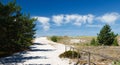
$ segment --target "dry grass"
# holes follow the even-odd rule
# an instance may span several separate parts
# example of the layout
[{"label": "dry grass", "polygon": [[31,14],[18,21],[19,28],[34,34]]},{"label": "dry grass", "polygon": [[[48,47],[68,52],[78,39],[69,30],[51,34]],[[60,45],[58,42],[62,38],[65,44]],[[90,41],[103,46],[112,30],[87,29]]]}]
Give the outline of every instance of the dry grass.
[{"label": "dry grass", "polygon": [[120,58],[120,46],[77,46],[75,47],[83,50],[90,51],[91,53],[100,54],[106,55],[111,57]]},{"label": "dry grass", "polygon": [[[120,47],[118,46],[76,46],[76,48],[82,50],[87,51],[91,53],[91,62],[93,62],[97,65],[107,65],[113,62],[113,61],[120,60]],[[86,55],[82,55],[84,59],[82,59],[82,61],[86,61],[86,60],[88,56]],[[81,53],[82,53],[82,52],[81,51]],[[86,58],[85,59],[85,57],[86,57]]]},{"label": "dry grass", "polygon": [[[108,65],[112,63],[114,61],[119,60],[120,62],[120,46],[90,46],[86,46],[86,44],[89,44],[92,39],[93,38],[97,39],[96,38],[95,36],[84,36],[78,37],[80,36],[76,37],[62,37],[62,39],[58,41],[60,42],[58,43],[62,43],[67,45],[71,45],[78,49],[90,52],[91,54],[92,52],[91,57],[91,62],[93,62],[97,65]],[[70,44],[70,40],[69,42],[70,39],[77,39],[86,40],[86,42],[84,43],[80,43],[82,42],[75,44]],[[79,63],[86,63],[87,61],[87,55],[83,55],[82,54],[83,58],[82,57]],[[120,36],[117,37],[118,41],[119,45],[120,45]]]}]

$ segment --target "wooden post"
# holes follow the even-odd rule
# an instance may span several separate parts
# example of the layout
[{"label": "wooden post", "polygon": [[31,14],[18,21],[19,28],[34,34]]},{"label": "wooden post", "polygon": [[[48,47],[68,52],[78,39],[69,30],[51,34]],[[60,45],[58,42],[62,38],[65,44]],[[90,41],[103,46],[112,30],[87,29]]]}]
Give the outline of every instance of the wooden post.
[{"label": "wooden post", "polygon": [[70,46],[70,52],[71,50],[72,46],[71,48]]},{"label": "wooden post", "polygon": [[90,65],[90,52],[88,52],[88,65]]},{"label": "wooden post", "polygon": [[73,47],[72,56],[72,60],[74,57],[74,49]]},{"label": "wooden post", "polygon": [[77,65],[78,65],[80,57],[79,59],[80,55],[80,53],[78,49],[78,57],[77,55],[78,60],[76,64]]},{"label": "wooden post", "polygon": [[65,53],[67,51],[66,44],[65,46]]}]

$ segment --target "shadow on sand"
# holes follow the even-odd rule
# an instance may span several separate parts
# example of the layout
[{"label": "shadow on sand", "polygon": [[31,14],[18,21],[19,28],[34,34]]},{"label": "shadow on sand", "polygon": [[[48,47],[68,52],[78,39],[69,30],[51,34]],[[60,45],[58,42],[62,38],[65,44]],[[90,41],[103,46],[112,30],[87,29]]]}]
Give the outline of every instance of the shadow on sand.
[{"label": "shadow on sand", "polygon": [[34,51],[32,52],[41,51],[54,51],[56,49],[31,49],[28,51]]},{"label": "shadow on sand", "polygon": [[45,45],[47,44],[39,43],[33,43],[33,45]]},{"label": "shadow on sand", "polygon": [[[21,63],[21,64],[25,62],[26,60],[37,59],[49,59],[45,56],[29,56],[25,57],[24,54],[29,54],[28,51],[24,51],[22,52],[16,53],[11,56],[2,58],[0,58],[0,65],[13,65],[17,65],[17,63]],[[51,49],[33,49],[37,47],[29,47],[32,49],[28,50],[32,52],[35,51],[33,52],[40,51],[54,51]],[[33,45],[42,45],[44,44],[36,43]],[[51,64],[47,64],[45,65],[49,65]],[[14,63],[15,64],[13,64],[13,63]]]}]

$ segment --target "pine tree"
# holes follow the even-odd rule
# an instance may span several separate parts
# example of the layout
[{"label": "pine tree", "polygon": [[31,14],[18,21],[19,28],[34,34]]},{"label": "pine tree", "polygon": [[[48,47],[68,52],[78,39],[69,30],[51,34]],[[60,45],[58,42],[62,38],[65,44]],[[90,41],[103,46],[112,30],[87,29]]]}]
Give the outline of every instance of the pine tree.
[{"label": "pine tree", "polygon": [[0,1],[0,24],[1,22],[0,27],[0,51],[10,51],[8,50],[14,51],[23,50],[28,48],[32,43],[32,39],[34,38],[35,31],[34,27],[35,29],[35,26],[34,21],[37,19],[31,18],[30,19],[30,15],[26,15],[21,13],[21,9],[20,6],[17,6],[15,1],[11,2],[7,4],[2,4]]},{"label": "pine tree", "polygon": [[118,35],[113,33],[115,32],[112,32],[110,26],[107,24],[104,26],[103,27],[100,31],[100,32],[97,37],[97,39],[100,45],[112,45],[113,43],[113,42],[117,36]]}]

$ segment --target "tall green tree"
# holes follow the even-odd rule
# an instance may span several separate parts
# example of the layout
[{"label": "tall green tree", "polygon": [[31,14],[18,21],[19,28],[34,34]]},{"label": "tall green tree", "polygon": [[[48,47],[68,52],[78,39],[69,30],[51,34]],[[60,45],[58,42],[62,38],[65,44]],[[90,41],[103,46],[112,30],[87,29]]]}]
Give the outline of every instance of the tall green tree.
[{"label": "tall green tree", "polygon": [[21,7],[19,6],[17,6],[15,1],[11,2],[10,2],[6,4],[2,4],[4,3],[0,2],[0,51],[10,51],[8,50],[14,51],[23,50],[28,48],[32,43],[32,39],[34,38],[35,30],[35,26],[34,21],[37,19],[31,18],[30,19],[30,15],[26,15],[21,13]]},{"label": "tall green tree", "polygon": [[118,34],[114,34],[114,32],[112,32],[110,27],[107,23],[106,25],[104,25],[102,29],[101,29],[99,34],[97,35],[97,39],[100,45],[112,45],[114,41]]}]

